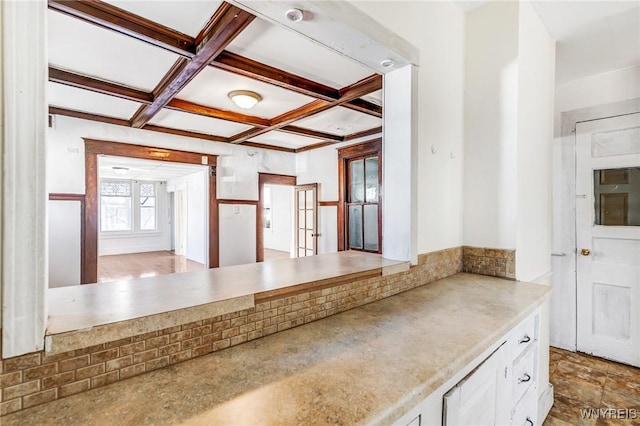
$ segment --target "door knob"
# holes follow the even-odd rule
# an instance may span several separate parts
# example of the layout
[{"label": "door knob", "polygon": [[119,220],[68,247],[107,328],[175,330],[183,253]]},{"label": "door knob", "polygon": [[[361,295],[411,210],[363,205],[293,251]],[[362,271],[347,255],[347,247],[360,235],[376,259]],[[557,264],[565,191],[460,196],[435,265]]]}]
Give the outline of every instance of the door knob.
[{"label": "door knob", "polygon": [[590,250],[588,249],[581,249],[581,255],[585,256],[589,256],[590,254]]}]

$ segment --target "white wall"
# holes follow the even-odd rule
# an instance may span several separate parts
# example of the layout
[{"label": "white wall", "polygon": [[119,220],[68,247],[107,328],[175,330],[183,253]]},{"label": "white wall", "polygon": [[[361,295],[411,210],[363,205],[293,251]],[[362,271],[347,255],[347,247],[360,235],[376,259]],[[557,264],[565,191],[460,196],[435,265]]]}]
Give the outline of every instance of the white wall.
[{"label": "white wall", "polygon": [[465,128],[464,191],[464,244],[472,246],[511,249],[516,248],[517,192],[517,146],[518,70],[518,2],[497,3],[493,2],[481,7],[467,15],[466,30]]},{"label": "white wall", "polygon": [[252,263],[256,262],[256,205],[228,204],[219,204],[219,223],[220,253],[219,258],[220,266],[228,266]]},{"label": "white wall", "polygon": [[468,14],[466,25],[465,135],[464,240],[465,245],[506,249],[516,249],[516,278],[524,281],[547,280],[550,271],[551,235],[551,188],[550,181],[553,116],[553,91],[555,51],[554,42],[532,6],[525,2],[491,2]]},{"label": "white wall", "polygon": [[171,231],[169,223],[167,186],[165,182],[156,182],[156,217],[157,231],[153,232],[148,231],[135,233],[109,232],[99,232],[98,256],[169,250],[171,249]]},{"label": "white wall", "polygon": [[518,95],[517,198],[516,271],[516,278],[525,281],[535,281],[551,272],[551,235],[552,231],[551,182],[551,150],[553,135],[554,78],[555,70],[555,42],[529,2],[520,2],[519,13],[518,82]]},{"label": "white wall", "polygon": [[[169,180],[166,185],[168,189],[175,187],[186,187],[187,208],[186,217],[186,258],[202,264],[208,264],[208,199],[208,170],[206,169],[180,178]],[[167,245],[170,245],[170,233],[165,237]]]},{"label": "white wall", "polygon": [[[459,7],[449,2],[413,2],[401,1],[367,2],[355,1],[354,5],[420,49],[421,66],[418,72],[418,98],[417,183],[417,230],[418,234],[417,253],[423,253],[461,245],[462,241],[463,142],[464,44],[464,15]],[[432,146],[436,152],[432,154]]]},{"label": "white wall", "polygon": [[288,252],[293,253],[293,229],[294,225],[293,208],[293,194],[294,190],[292,186],[274,185],[266,185],[265,188],[270,188],[271,194],[271,208],[272,220],[270,229],[264,229],[264,248]]},{"label": "white wall", "polygon": [[81,204],[77,201],[49,200],[49,288],[80,284],[81,258],[80,248],[81,236]]}]

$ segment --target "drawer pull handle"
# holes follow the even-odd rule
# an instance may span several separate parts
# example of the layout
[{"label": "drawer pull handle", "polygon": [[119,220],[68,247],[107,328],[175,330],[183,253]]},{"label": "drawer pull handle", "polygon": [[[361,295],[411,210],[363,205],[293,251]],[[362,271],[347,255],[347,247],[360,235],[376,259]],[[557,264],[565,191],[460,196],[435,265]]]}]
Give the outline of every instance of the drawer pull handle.
[{"label": "drawer pull handle", "polygon": [[531,341],[531,338],[527,335],[525,334],[523,338],[518,341],[519,344],[527,343]]},{"label": "drawer pull handle", "polygon": [[534,424],[532,420],[528,417],[527,416],[525,424],[529,426],[534,426]]},{"label": "drawer pull handle", "polygon": [[518,383],[521,384],[519,383],[529,382],[531,380],[531,376],[529,374],[525,373],[523,377],[518,379]]}]

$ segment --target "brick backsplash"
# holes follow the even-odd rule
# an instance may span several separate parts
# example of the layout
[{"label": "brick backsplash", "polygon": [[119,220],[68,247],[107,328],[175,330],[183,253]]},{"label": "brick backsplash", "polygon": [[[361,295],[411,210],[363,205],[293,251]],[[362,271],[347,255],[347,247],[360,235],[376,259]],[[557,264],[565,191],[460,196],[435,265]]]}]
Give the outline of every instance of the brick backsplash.
[{"label": "brick backsplash", "polygon": [[504,249],[482,248],[467,246],[463,246],[462,251],[463,255],[462,270],[470,273],[515,279],[515,258],[516,254],[515,250]]},{"label": "brick backsplash", "polygon": [[262,302],[258,296],[253,308],[102,344],[54,355],[39,352],[8,359],[0,360],[0,416],[36,405],[82,392],[213,352],[282,331],[388,297],[460,272],[463,264],[463,249],[458,247],[420,255],[418,264],[407,271],[391,275],[356,280],[321,289],[315,289],[277,297],[268,297]]}]

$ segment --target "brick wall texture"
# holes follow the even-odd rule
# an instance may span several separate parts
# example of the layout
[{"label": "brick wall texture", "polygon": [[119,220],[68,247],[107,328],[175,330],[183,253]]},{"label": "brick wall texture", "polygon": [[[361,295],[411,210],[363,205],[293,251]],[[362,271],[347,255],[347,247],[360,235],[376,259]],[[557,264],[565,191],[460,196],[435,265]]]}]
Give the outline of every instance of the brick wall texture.
[{"label": "brick wall texture", "polygon": [[486,275],[506,278],[515,279],[515,258],[516,254],[515,250],[486,248],[463,246],[463,271],[476,274]]},{"label": "brick wall texture", "polygon": [[38,352],[0,361],[0,415],[4,415],[151,371],[272,334],[388,297],[457,273],[462,270],[462,247],[420,255],[418,265],[405,272],[355,281],[317,290],[303,291],[261,302],[258,298],[254,308],[131,337],[124,339],[55,355]]}]

